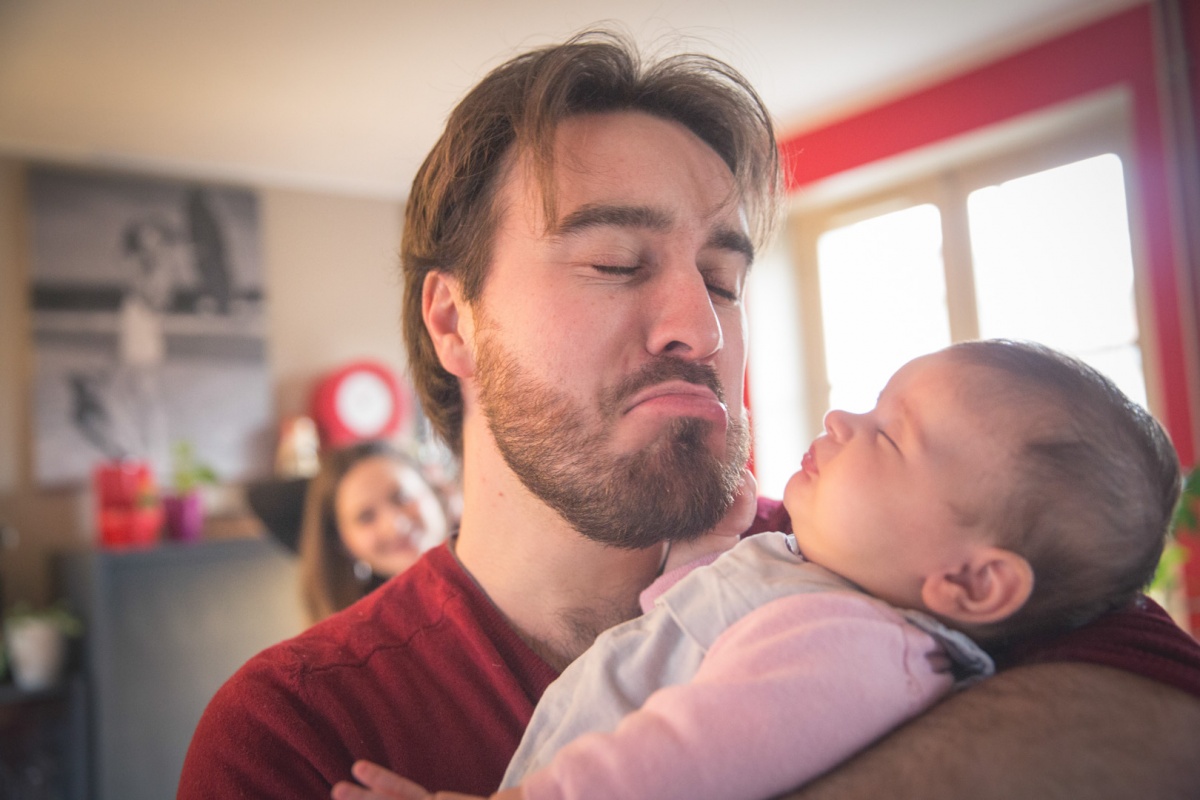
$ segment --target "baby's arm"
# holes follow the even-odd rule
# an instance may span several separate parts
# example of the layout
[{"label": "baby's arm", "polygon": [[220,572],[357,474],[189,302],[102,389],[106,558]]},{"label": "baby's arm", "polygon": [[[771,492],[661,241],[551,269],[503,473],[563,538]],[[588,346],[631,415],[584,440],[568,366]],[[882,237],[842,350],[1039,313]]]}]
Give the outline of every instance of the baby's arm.
[{"label": "baby's arm", "polygon": [[737,542],[741,534],[749,528],[754,520],[757,506],[757,483],[750,470],[744,470],[733,504],[722,519],[711,529],[694,540],[671,542],[664,567],[664,573],[714,553],[718,554],[732,548]]},{"label": "baby's arm", "polygon": [[[360,760],[351,765],[352,776],[363,785],[342,780],[331,789],[331,800],[489,800],[481,797],[453,792],[439,792],[433,795],[419,785],[381,766],[365,760]],[[493,794],[490,800],[524,800],[524,793],[520,786]]]},{"label": "baby's arm", "polygon": [[692,682],[656,691],[639,711],[627,716],[613,733],[585,735],[560,750],[548,767],[525,778],[525,797],[535,800],[568,796],[607,798],[691,798],[709,796],[769,797],[818,776],[929,705],[949,690],[950,678],[932,671],[925,656],[934,645],[929,636],[902,622],[896,613],[849,592],[793,595],[763,606],[726,631],[713,645]]},{"label": "baby's arm", "polygon": [[662,573],[656,580],[639,594],[639,603],[643,611],[649,613],[658,598],[694,569],[711,563],[723,553],[736,545],[740,537],[753,523],[757,509],[756,482],[749,470],[744,470],[733,504],[724,517],[711,529],[695,540],[670,542]]}]

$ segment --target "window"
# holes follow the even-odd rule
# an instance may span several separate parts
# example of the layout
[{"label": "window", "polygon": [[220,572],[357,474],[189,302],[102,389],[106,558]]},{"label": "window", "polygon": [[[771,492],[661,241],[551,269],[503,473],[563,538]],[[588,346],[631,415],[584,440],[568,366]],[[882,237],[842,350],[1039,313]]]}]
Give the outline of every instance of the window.
[{"label": "window", "polygon": [[893,371],[909,359],[964,339],[1001,337],[1036,340],[1078,356],[1107,374],[1134,400],[1149,405],[1138,317],[1137,289],[1122,154],[1126,152],[1124,97],[1113,94],[1054,111],[927,152],[831,182],[799,198],[789,222],[791,259],[797,275],[797,298],[793,308],[800,320],[803,426],[795,433],[779,438],[778,430],[791,430],[755,399],[771,393],[772,370],[756,368],[753,358],[760,337],[772,335],[753,317],[756,307],[751,294],[751,388],[757,432],[773,430],[771,437],[755,436],[761,490],[777,497],[829,408],[867,409]]},{"label": "window", "polygon": [[967,199],[980,336],[1032,339],[1076,355],[1111,377],[1131,399],[1147,405],[1135,302],[1133,264],[1121,159],[1111,152],[973,191]]},{"label": "window", "polygon": [[817,260],[823,331],[825,369],[829,385],[828,407],[859,411],[870,409],[880,389],[897,367],[917,355],[942,348],[950,343],[940,213],[934,204],[918,204],[827,231],[817,241]]}]

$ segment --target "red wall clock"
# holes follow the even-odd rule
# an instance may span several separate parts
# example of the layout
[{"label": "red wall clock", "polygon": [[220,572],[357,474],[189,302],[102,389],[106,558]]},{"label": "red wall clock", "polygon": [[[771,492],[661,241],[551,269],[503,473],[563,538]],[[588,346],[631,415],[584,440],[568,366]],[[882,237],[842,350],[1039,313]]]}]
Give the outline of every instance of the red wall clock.
[{"label": "red wall clock", "polygon": [[313,416],[319,429],[323,446],[339,447],[366,439],[390,438],[396,435],[408,413],[406,400],[394,373],[385,366],[369,361],[356,361],[331,373],[318,382],[313,395]]}]

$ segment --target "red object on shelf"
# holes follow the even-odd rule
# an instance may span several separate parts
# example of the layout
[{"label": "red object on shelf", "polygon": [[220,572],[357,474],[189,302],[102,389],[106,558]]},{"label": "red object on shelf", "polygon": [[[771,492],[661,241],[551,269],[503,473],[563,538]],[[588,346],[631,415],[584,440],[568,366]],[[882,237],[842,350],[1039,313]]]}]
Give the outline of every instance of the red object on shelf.
[{"label": "red object on shelf", "polygon": [[320,380],[315,388],[312,401],[312,416],[317,425],[323,446],[334,448],[369,439],[391,438],[397,434],[409,411],[405,396],[393,371],[380,364],[366,360],[353,362],[331,373]]},{"label": "red object on shelf", "polygon": [[98,541],[104,547],[138,547],[153,545],[159,540],[164,518],[164,513],[150,465],[146,462],[126,460],[100,463],[94,468],[93,481],[96,502]]}]

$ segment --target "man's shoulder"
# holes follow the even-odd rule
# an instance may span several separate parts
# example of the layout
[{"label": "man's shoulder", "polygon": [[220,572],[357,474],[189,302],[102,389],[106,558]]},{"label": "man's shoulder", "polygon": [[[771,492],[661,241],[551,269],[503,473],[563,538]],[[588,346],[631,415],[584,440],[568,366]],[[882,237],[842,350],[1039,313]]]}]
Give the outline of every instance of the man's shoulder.
[{"label": "man's shoulder", "polygon": [[[334,686],[362,672],[364,666],[385,651],[391,660],[420,660],[428,653],[419,646],[421,630],[431,626],[445,625],[447,616],[454,614],[455,588],[443,579],[444,565],[439,565],[436,558],[424,558],[407,572],[389,581],[353,605],[311,626],[297,635],[269,647],[250,658],[227,684],[224,691],[240,696],[261,692],[276,692],[311,697],[316,685],[328,682]],[[396,671],[394,677],[403,677],[404,671]]]},{"label": "man's shoulder", "polygon": [[[462,775],[477,775],[465,787],[478,792],[500,780],[506,754],[514,750],[538,696],[557,674],[528,648],[445,547],[427,553],[413,568],[391,580],[359,602],[302,633],[255,656],[223,686],[202,717],[189,757],[188,779],[201,783],[207,773],[236,771],[247,780],[219,796],[265,795],[246,790],[258,777],[256,764],[271,763],[271,772],[298,775],[286,789],[269,796],[327,796],[329,784],[346,777],[349,764],[358,757],[386,764],[425,785],[464,787]],[[296,788],[305,775],[323,791]],[[429,720],[436,720],[444,735],[429,736]]]},{"label": "man's shoulder", "polygon": [[419,657],[423,652],[422,633],[430,628],[461,627],[477,628],[483,625],[474,612],[473,586],[458,566],[453,556],[444,545],[427,553],[409,569],[393,578],[349,607],[312,626],[299,635],[263,652],[259,657],[267,670],[274,664],[282,668],[317,672],[343,666],[357,668],[384,650],[402,654],[407,657]]},{"label": "man's shoulder", "polygon": [[528,648],[444,545],[425,554],[412,568],[388,581],[355,604],[251,658],[231,680],[225,691],[240,696],[261,692],[294,696],[312,702],[319,698],[337,699],[349,692],[386,690],[401,694],[419,688],[426,692],[429,675],[441,675],[439,686],[453,687],[464,663],[474,662],[484,653],[489,663],[503,664],[516,675],[535,674],[538,686],[553,679],[554,673]]},{"label": "man's shoulder", "polygon": [[1163,609],[1147,597],[1141,597],[1124,609],[1111,612],[1084,626],[1063,635],[1031,641],[1012,648],[1001,660],[1002,666],[1054,662],[1083,662],[1112,667],[1176,687],[1200,697],[1200,643],[1176,624]]}]

